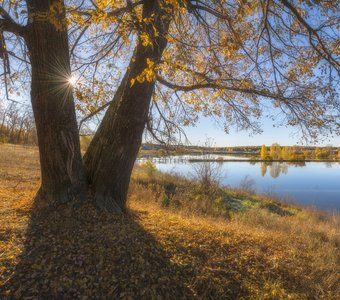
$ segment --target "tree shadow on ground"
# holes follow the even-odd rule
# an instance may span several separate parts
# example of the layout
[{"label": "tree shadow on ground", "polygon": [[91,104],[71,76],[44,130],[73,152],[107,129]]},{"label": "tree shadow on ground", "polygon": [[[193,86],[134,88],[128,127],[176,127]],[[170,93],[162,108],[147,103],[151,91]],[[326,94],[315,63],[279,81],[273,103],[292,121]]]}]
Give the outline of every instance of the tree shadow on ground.
[{"label": "tree shadow on ground", "polygon": [[31,217],[27,232],[23,251],[14,273],[0,292],[0,298],[5,299],[110,299],[122,298],[127,299],[183,299],[195,297],[183,283],[181,279],[183,271],[178,265],[173,264],[161,246],[152,235],[145,231],[138,222],[139,214],[131,212],[123,216],[115,216],[97,211],[89,202],[77,208],[66,206],[53,207],[36,198],[31,213]]}]

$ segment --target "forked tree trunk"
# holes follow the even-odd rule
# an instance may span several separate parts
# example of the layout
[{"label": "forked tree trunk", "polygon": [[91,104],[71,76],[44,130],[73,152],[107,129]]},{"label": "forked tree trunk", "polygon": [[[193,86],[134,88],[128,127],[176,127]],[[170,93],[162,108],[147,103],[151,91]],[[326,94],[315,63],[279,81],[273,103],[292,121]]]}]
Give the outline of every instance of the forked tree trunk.
[{"label": "forked tree trunk", "polygon": [[[140,75],[147,66],[147,59],[150,59],[157,64],[158,63],[167,44],[166,38],[164,37],[168,29],[169,24],[167,20],[159,6],[158,1],[145,1],[143,9],[143,18],[147,18],[154,14],[155,22],[148,24],[145,29],[149,34],[154,46],[144,47],[139,40],[132,60],[117,92],[113,102],[109,107],[100,126],[95,135],[84,157],[84,161],[88,179],[94,194],[94,201],[99,208],[113,212],[122,213],[125,209],[127,194],[132,169],[138,153],[141,144],[143,131],[148,117],[150,103],[155,84],[155,80],[139,83],[137,80],[131,87],[131,80]],[[153,24],[159,34],[154,34]]]},{"label": "forked tree trunk", "polygon": [[68,81],[71,74],[67,30],[58,28],[48,20],[43,19],[44,14],[48,13],[51,5],[59,0],[32,0],[28,2],[29,15],[31,20],[27,26],[24,37],[29,51],[32,72],[31,91],[31,98],[37,131],[41,168],[41,194],[57,202],[65,203],[85,196],[86,188],[86,180],[80,152],[80,147],[72,89]]}]

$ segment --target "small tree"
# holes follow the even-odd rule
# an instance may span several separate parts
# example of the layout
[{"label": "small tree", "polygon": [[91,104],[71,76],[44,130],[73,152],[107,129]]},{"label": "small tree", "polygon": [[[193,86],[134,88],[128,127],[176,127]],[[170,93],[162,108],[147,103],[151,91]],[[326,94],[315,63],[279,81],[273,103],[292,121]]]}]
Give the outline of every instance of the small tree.
[{"label": "small tree", "polygon": [[209,193],[213,187],[219,184],[221,180],[222,176],[221,168],[221,164],[215,162],[207,161],[206,161],[198,163],[194,163],[192,167],[193,172],[192,175],[193,179],[199,182],[202,189],[204,193]]},{"label": "small tree", "polygon": [[141,164],[141,165],[145,170],[146,173],[149,178],[153,178],[154,174],[156,173],[157,169],[156,165],[150,160],[146,160],[146,161]]},{"label": "small tree", "polygon": [[261,155],[260,153],[261,159],[267,159],[268,155],[267,153],[267,149],[265,145],[263,144],[261,148]]},{"label": "small tree", "polygon": [[270,148],[270,155],[271,159],[276,160],[280,159],[281,155],[281,147],[277,144],[272,144]]}]

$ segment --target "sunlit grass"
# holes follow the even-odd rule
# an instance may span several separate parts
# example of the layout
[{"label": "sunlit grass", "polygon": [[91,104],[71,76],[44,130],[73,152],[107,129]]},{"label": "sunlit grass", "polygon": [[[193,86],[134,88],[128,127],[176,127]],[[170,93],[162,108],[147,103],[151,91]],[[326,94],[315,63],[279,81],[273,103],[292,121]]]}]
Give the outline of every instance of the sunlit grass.
[{"label": "sunlit grass", "polygon": [[[129,195],[129,216],[119,218],[98,212],[88,203],[76,210],[62,206],[55,210],[37,206],[30,212],[35,194],[39,186],[39,171],[38,154],[35,148],[7,145],[0,145],[0,299],[14,295],[18,298],[44,296],[48,298],[68,297],[75,298],[86,295],[128,299],[161,297],[168,294],[168,298],[236,299],[242,297],[246,299],[335,299],[340,292],[339,277],[340,220],[338,216],[279,203],[275,200],[236,189],[221,191],[217,185],[204,196],[200,195],[200,184],[175,176],[148,171],[140,167],[135,168]],[[209,195],[219,197],[221,192],[228,199],[234,199],[234,207],[224,206],[218,201],[216,206],[209,204]],[[164,193],[170,199],[164,206]]]}]

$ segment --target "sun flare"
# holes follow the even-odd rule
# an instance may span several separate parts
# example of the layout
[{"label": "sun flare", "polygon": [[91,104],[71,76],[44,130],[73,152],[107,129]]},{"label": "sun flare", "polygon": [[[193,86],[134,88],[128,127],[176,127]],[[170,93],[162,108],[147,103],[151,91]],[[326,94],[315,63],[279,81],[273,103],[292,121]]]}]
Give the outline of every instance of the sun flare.
[{"label": "sun flare", "polygon": [[70,76],[72,77],[69,77],[68,81],[70,85],[74,86],[77,82],[77,80],[75,76]]}]

